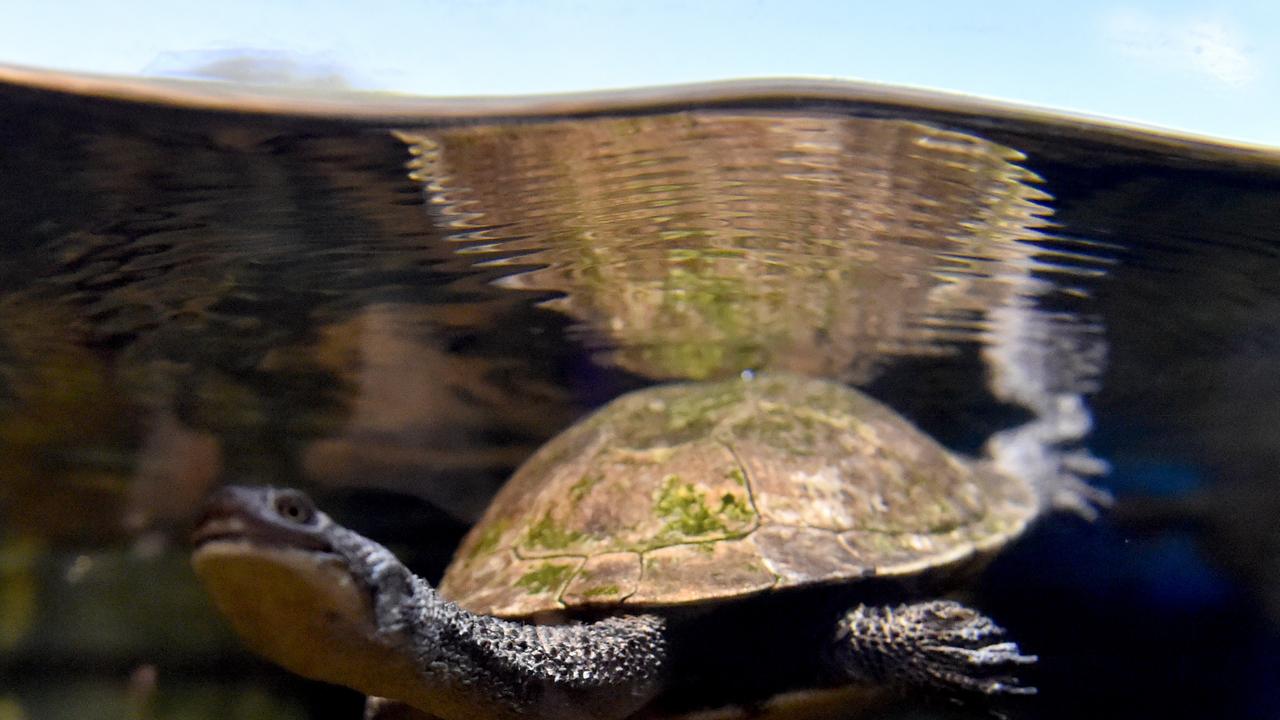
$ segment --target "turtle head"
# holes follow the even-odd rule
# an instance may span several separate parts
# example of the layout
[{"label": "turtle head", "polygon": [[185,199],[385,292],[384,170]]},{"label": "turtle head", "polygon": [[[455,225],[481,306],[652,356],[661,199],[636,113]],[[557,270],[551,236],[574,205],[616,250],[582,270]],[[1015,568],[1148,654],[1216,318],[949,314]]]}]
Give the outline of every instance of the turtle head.
[{"label": "turtle head", "polygon": [[318,510],[308,496],[297,490],[266,487],[232,487],[221,488],[210,496],[193,535],[198,552],[221,543],[247,544],[263,548],[269,547],[284,548],[319,554],[334,554],[334,544],[330,535],[336,526],[328,516]]},{"label": "turtle head", "polygon": [[346,685],[371,694],[403,696],[419,682],[402,634],[379,625],[375,607],[404,600],[391,594],[410,592],[412,577],[384,547],[335,523],[299,491],[264,487],[226,487],[211,495],[194,533],[193,567],[218,607],[251,649],[305,677]]}]

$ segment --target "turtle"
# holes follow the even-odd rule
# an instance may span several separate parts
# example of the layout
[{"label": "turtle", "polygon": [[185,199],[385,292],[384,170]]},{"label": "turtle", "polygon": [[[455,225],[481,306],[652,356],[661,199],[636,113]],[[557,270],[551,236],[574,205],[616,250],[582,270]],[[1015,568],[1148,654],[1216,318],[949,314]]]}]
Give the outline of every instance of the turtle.
[{"label": "turtle", "polygon": [[685,704],[733,702],[732,695],[782,692],[789,685],[930,688],[952,697],[1031,694],[1018,671],[1034,661],[989,617],[947,595],[1052,505],[1037,483],[997,471],[991,461],[953,453],[881,402],[837,381],[780,373],[747,374],[728,380],[661,384],[620,396],[544,444],[510,478],[462,542],[437,588],[413,573],[385,547],[336,523],[299,490],[260,486],[227,486],[210,497],[194,535],[193,566],[218,606],[251,648],[302,676],[349,686],[370,696],[370,717],[389,707],[440,720],[612,720],[671,716],[677,694]]}]

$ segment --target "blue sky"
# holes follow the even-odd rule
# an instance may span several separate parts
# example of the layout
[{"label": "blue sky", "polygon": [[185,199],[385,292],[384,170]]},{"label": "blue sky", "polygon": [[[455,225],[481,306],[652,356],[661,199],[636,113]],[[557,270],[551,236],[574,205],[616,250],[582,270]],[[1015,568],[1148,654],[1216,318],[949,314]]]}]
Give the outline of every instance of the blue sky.
[{"label": "blue sky", "polygon": [[215,60],[246,54],[291,63],[294,70],[317,75],[336,73],[356,87],[436,95],[506,94],[608,88],[726,78],[793,75],[849,78],[957,91],[1280,146],[1280,2],[1261,0],[1222,2],[936,2],[708,1],[704,2],[551,0],[541,2],[404,0],[282,2],[236,0],[187,4],[169,1],[8,0],[0,30],[0,62],[118,74],[183,74]]}]

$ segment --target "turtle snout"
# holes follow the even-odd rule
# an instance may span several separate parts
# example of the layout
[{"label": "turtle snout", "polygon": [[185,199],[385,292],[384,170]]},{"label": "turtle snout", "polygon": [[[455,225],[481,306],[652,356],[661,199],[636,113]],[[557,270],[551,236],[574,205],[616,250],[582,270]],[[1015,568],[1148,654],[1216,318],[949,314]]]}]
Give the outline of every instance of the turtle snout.
[{"label": "turtle snout", "polygon": [[220,489],[209,496],[192,536],[193,543],[198,546],[214,541],[245,542],[310,550],[331,551],[331,546],[324,532],[323,517],[309,497],[300,491],[265,487],[228,486]]}]

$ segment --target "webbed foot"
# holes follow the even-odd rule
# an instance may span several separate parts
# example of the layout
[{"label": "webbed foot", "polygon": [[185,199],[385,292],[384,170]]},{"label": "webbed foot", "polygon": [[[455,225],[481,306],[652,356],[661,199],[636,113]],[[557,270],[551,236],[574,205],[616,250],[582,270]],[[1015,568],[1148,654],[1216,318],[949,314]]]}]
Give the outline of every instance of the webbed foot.
[{"label": "webbed foot", "polygon": [[989,694],[1033,694],[1036,688],[1020,684],[1014,673],[1017,667],[1034,663],[1037,657],[1021,654],[1016,643],[1003,640],[1005,632],[989,618],[961,604],[950,601],[933,601],[918,604],[889,607],[855,606],[837,624],[834,653],[836,665],[852,679],[959,690]]}]

